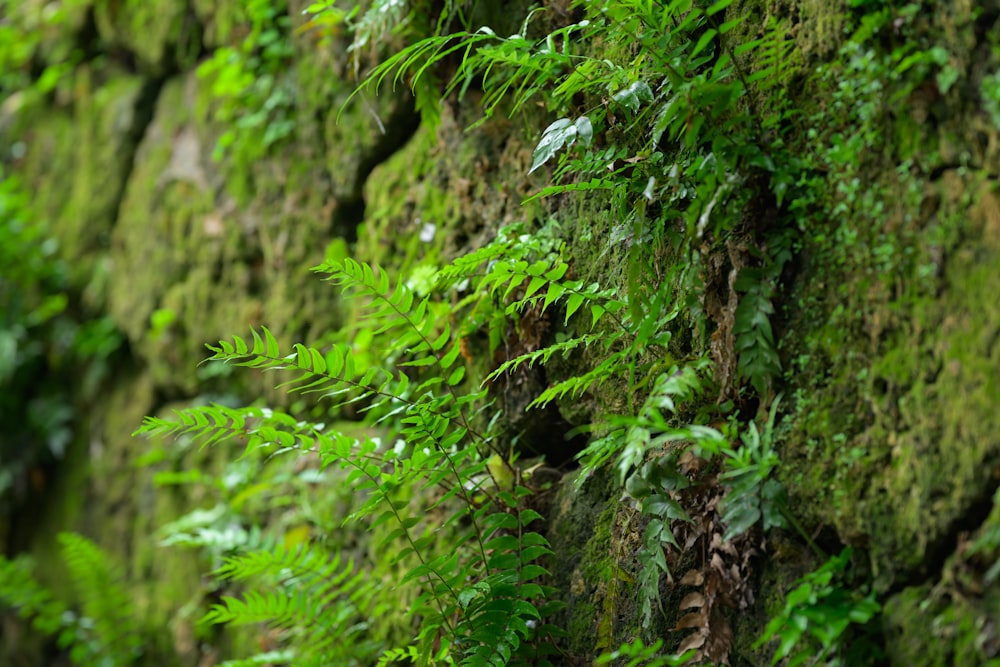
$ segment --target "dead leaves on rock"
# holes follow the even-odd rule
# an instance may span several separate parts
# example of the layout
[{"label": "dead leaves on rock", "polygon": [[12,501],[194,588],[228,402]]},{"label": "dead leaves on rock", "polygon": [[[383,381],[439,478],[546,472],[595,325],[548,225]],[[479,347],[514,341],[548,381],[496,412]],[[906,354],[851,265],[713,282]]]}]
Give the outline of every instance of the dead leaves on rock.
[{"label": "dead leaves on rock", "polygon": [[728,541],[723,539],[727,531],[719,510],[726,493],[716,474],[703,471],[705,460],[687,454],[680,459],[680,470],[691,479],[691,485],[675,494],[692,521],[675,521],[674,532],[681,549],[666,556],[678,563],[685,554],[699,554],[697,566],[689,569],[674,585],[680,587],[683,594],[677,610],[682,614],[671,630],[684,634],[676,653],[695,652],[692,664],[703,662],[728,665],[733,636],[730,619],[733,615],[750,610],[754,603],[753,580],[753,560],[763,548],[763,540],[757,531],[750,531]]}]

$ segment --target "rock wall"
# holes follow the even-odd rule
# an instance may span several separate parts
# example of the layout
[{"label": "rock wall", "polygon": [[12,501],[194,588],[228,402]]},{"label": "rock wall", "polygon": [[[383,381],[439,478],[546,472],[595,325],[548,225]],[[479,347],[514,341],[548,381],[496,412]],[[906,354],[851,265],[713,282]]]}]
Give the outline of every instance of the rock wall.
[{"label": "rock wall", "polygon": [[[289,0],[282,29],[290,44],[267,94],[293,96],[277,104],[293,129],[258,152],[217,152],[218,141],[242,119],[219,119],[224,97],[196,68],[226,47],[238,48],[250,28],[243,2],[116,1],[73,2],[63,23],[45,32],[36,56],[46,65],[77,52],[74,68],[47,96],[12,96],[3,103],[4,163],[25,178],[72,268],[76,301],[89,313],[109,313],[127,341],[127,353],[78,423],[77,437],[43,492],[21,504],[5,549],[35,553],[49,582],[59,580],[53,537],[57,529],[81,529],[125,563],[144,625],[171,629],[148,653],[150,664],[205,664],[204,639],[195,635],[190,605],[201,596],[197,556],[156,547],[156,529],[201,500],[154,485],[150,470],[135,465],[145,446],[130,436],[144,416],[206,397],[259,396],[285,401],[258,375],[212,376],[199,367],[205,344],[263,323],[284,341],[319,340],[350,318],[333,291],[307,270],[333,251],[406,271],[477,248],[510,221],[558,221],[582,275],[610,286],[622,285],[625,258],[605,243],[615,228],[600,197],[560,198],[522,207],[521,200],[547,183],[544,173],[528,174],[535,144],[551,117],[540,107],[466,128],[482,116],[476,91],[444,104],[438,126],[424,124],[403,86],[346,102],[355,86],[356,53],[337,26],[326,32],[304,29],[303,0]],[[813,175],[829,186],[831,206],[799,211],[802,236],[784,275],[776,329],[786,370],[780,435],[781,475],[802,532],[831,554],[850,544],[885,610],[874,631],[890,665],[983,664],[998,657],[1000,518],[994,504],[1000,470],[999,274],[998,113],[990,117],[988,85],[997,72],[998,3],[911,3],[873,43],[872,52],[844,52],[845,27],[866,3],[746,0],[726,9],[751,33],[769,17],[791,25],[798,88],[786,91],[803,113],[788,122],[786,141],[808,155],[821,143],[854,155]],[[587,660],[638,634],[632,587],[641,521],[610,476],[562,486],[548,518],[556,584],[569,605],[563,615],[568,653]],[[796,532],[778,530],[753,559],[754,604],[738,622],[731,664],[767,664],[765,651],[751,646],[795,579],[821,562]],[[548,417],[570,427],[617,408],[613,389]],[[922,62],[893,59],[889,73],[869,71],[876,53],[940,48]],[[217,469],[226,454],[215,450],[180,454],[177,467]],[[36,26],[45,3],[28,0],[12,18]],[[892,77],[909,77],[922,66],[918,84],[901,88]],[[873,120],[864,114],[873,104],[888,104],[888,113]],[[826,79],[810,78],[811,70],[834,63]],[[677,587],[664,593],[665,604],[680,602]],[[827,127],[809,127],[820,110]],[[251,134],[267,130],[247,122]]]}]

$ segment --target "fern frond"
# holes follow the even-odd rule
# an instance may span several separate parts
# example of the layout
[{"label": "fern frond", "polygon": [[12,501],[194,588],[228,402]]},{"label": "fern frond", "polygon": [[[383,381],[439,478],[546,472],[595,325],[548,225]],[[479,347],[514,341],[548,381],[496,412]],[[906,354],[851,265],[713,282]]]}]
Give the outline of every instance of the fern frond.
[{"label": "fern frond", "polygon": [[502,229],[495,240],[473,251],[455,258],[450,264],[443,267],[437,273],[437,283],[440,288],[452,287],[459,281],[481,276],[492,263],[508,258],[510,253],[513,249],[514,240]]},{"label": "fern frond", "polygon": [[606,178],[593,178],[588,181],[558,185],[547,186],[541,189],[540,191],[524,200],[521,204],[526,205],[536,200],[556,195],[577,192],[584,192],[605,191],[614,190],[622,186],[622,182]]},{"label": "fern frond", "polygon": [[75,533],[59,533],[58,538],[63,558],[70,576],[70,580],[79,597],[84,615],[91,619],[96,642],[100,645],[100,653],[111,658],[117,664],[128,664],[141,654],[142,645],[136,622],[137,617],[133,604],[133,598],[125,588],[123,575],[112,563],[106,553],[85,537]]},{"label": "fern frond", "polygon": [[737,280],[735,286],[737,290],[746,290],[735,312],[733,331],[735,338],[735,347],[738,354],[738,370],[741,378],[748,380],[758,394],[764,397],[772,381],[781,372],[781,361],[778,353],[770,320],[774,312],[772,301],[774,290],[768,279],[756,270],[745,269]]},{"label": "fern frond", "polygon": [[[392,335],[394,347],[408,357],[398,365],[420,369],[433,367],[437,370],[414,389],[416,401],[404,401],[402,423],[410,426],[403,431],[448,450],[444,442],[449,438],[454,445],[460,438],[455,437],[452,422],[475,442],[483,443],[487,440],[472,427],[468,411],[469,404],[479,399],[480,394],[461,396],[455,389],[464,377],[463,366],[454,368],[460,359],[461,347],[453,335],[448,321],[437,316],[429,306],[429,298],[418,299],[401,279],[393,287],[385,272],[364,263],[348,259],[343,262],[328,262],[314,269],[327,275],[327,280],[343,287],[346,293],[369,296],[370,318],[377,328],[374,333],[386,336]],[[389,384],[378,389],[380,398],[393,398]],[[426,428],[423,415],[433,415],[435,422],[432,428]],[[405,396],[397,390],[406,387],[396,387],[395,398]],[[400,379],[405,382],[406,374],[400,374]],[[377,405],[384,405],[386,401],[380,400]]]},{"label": "fern frond", "polygon": [[276,447],[280,450],[297,449],[303,451],[326,451],[334,447],[330,440],[349,440],[348,444],[352,445],[357,441],[341,437],[335,433],[324,433],[315,425],[300,423],[291,416],[280,411],[250,406],[239,408],[232,408],[217,404],[174,410],[174,419],[155,417],[146,417],[142,425],[133,435],[189,437],[203,447],[214,445],[226,440],[239,440],[245,443],[246,450],[250,451],[264,447]]},{"label": "fern frond", "polygon": [[549,386],[544,390],[530,403],[528,407],[543,407],[553,401],[559,400],[568,395],[572,398],[577,398],[593,388],[601,384],[618,373],[624,361],[629,354],[629,350],[621,350],[613,353],[595,367],[586,373],[565,379]]},{"label": "fern frond", "polygon": [[352,402],[363,399],[371,399],[378,407],[408,395],[409,380],[405,374],[394,374],[373,365],[361,372],[355,367],[351,347],[344,344],[332,345],[326,354],[316,349],[296,342],[290,354],[283,353],[274,335],[264,326],[259,331],[252,329],[250,342],[238,336],[234,336],[232,342],[222,340],[216,345],[206,346],[214,353],[208,359],[261,370],[290,371],[298,375],[278,385],[291,392],[306,393],[320,393],[325,397],[340,396],[353,391],[357,393],[343,402]]},{"label": "fern frond", "polygon": [[227,660],[217,665],[217,667],[271,667],[275,665],[288,665],[292,664],[296,657],[296,653],[291,650],[277,650],[264,652],[247,658]]},{"label": "fern frond", "polygon": [[22,555],[12,559],[0,556],[0,605],[14,609],[22,618],[31,620],[33,626],[45,635],[54,635],[63,627],[63,619],[66,609],[62,603],[55,599],[49,590],[38,583],[34,576],[34,563],[28,556]]},{"label": "fern frond", "polygon": [[514,372],[526,363],[528,367],[532,367],[536,364],[546,364],[553,355],[559,353],[565,358],[571,350],[581,347],[586,348],[597,342],[607,342],[607,337],[599,334],[586,334],[581,336],[564,340],[534,351],[517,356],[507,360],[486,376],[485,382],[494,381],[503,375]]},{"label": "fern frond", "polygon": [[375,584],[367,579],[364,572],[355,569],[353,562],[342,563],[340,556],[317,548],[301,547],[292,550],[279,546],[270,550],[260,550],[227,558],[215,574],[223,580],[257,582],[259,587],[248,591],[240,598],[224,596],[221,604],[214,605],[201,619],[201,623],[242,625],[262,623],[284,632],[292,647],[296,664],[312,664],[319,658],[326,661],[358,656],[353,653],[354,640],[364,629],[365,607],[369,604]]},{"label": "fern frond", "polygon": [[[411,88],[415,90],[420,77],[426,69],[461,47],[461,39],[468,36],[466,32],[450,35],[442,35],[429,37],[407,47],[387,58],[377,65],[347,99],[338,114],[338,121],[345,108],[356,96],[369,89],[377,93],[387,77],[396,72],[391,81],[393,90],[415,64],[423,65],[410,79]],[[453,47],[448,49],[450,43]]]},{"label": "fern frond", "polygon": [[[544,590],[535,580],[549,572],[533,561],[553,553],[544,537],[525,528],[541,516],[533,510],[522,510],[515,513],[496,513],[485,518],[483,525],[488,528],[491,536],[486,546],[490,553],[488,564],[492,572],[484,578],[463,589],[458,598],[463,610],[463,620],[457,629],[464,643],[468,643],[461,665],[468,667],[480,667],[507,664],[518,651],[523,641],[532,636],[532,629],[543,617],[533,601],[543,596]],[[516,489],[517,493],[509,492],[504,495],[507,506],[516,507],[519,498],[526,490]]]},{"label": "fern frond", "polygon": [[380,657],[375,667],[384,667],[405,661],[414,664],[421,664],[421,658],[425,658],[416,646],[410,646],[403,648],[395,648],[385,651]]},{"label": "fern frond", "polygon": [[385,335],[391,332],[394,340],[393,347],[404,352],[411,360],[403,362],[404,366],[422,366],[437,365],[444,375],[459,359],[459,349],[455,344],[447,352],[443,351],[452,340],[450,326],[446,319],[438,328],[440,320],[431,309],[429,297],[418,299],[402,279],[398,280],[395,285],[391,283],[386,272],[366,263],[347,258],[342,262],[327,262],[312,269],[326,275],[325,280],[342,287],[347,296],[362,294],[369,297],[367,318],[372,323],[375,335]]}]

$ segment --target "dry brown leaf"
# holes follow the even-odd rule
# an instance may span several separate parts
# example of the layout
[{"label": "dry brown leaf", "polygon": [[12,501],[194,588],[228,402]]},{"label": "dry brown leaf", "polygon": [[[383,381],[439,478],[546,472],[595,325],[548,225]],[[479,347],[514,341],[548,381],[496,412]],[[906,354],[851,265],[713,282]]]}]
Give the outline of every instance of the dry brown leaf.
[{"label": "dry brown leaf", "polygon": [[722,615],[714,615],[712,621],[707,637],[708,641],[703,651],[705,656],[716,663],[729,665],[729,654],[732,644],[732,632],[728,622]]},{"label": "dry brown leaf", "polygon": [[716,572],[709,572],[704,590],[708,598],[714,601],[720,590],[721,579]]},{"label": "dry brown leaf", "polygon": [[700,649],[705,643],[707,638],[705,632],[698,632],[690,635],[683,640],[680,645],[677,652],[678,655],[682,655],[687,651],[693,649]]},{"label": "dry brown leaf", "polygon": [[711,568],[716,571],[723,571],[725,567],[724,563],[718,552],[713,553],[710,561]]},{"label": "dry brown leaf", "polygon": [[689,551],[694,545],[702,535],[702,532],[698,530],[692,530],[688,535],[685,541],[685,546],[684,551]]},{"label": "dry brown leaf", "polygon": [[691,608],[702,608],[705,604],[705,597],[699,592],[692,592],[684,597],[680,604],[679,609],[683,610]]},{"label": "dry brown leaf", "polygon": [[708,618],[707,612],[703,610],[698,612],[689,613],[680,619],[673,629],[674,631],[692,628],[702,628],[707,626]]},{"label": "dry brown leaf", "polygon": [[701,570],[693,569],[687,572],[682,578],[679,583],[682,585],[693,586],[701,586],[704,582],[704,574]]}]

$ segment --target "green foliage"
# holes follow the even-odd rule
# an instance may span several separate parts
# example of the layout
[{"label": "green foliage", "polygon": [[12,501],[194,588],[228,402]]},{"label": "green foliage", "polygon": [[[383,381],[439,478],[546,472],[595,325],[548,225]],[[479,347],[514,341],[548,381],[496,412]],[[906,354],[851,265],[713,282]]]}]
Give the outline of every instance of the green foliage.
[{"label": "green foliage", "polygon": [[243,171],[293,134],[295,127],[295,104],[294,82],[288,73],[294,51],[290,39],[290,21],[286,2],[273,2],[269,0],[240,0],[240,6],[251,28],[238,44],[218,48],[198,67],[198,76],[209,84],[211,110],[214,120],[223,128],[213,154],[217,161],[228,154],[238,172]]},{"label": "green foliage", "polygon": [[[782,123],[796,112],[770,92],[783,89],[795,67],[789,30],[772,19],[751,42],[733,43],[743,20],[727,11],[731,2],[623,0],[579,4],[582,19],[539,32],[544,10],[531,11],[516,33],[504,38],[489,26],[471,30],[457,5],[447,4],[433,28],[421,35],[413,5],[385,0],[349,12],[321,2],[306,8],[318,20],[345,22],[355,30],[354,55],[405,25],[415,41],[377,65],[353,95],[404,83],[411,88],[426,122],[436,121],[442,99],[479,88],[484,116],[522,111],[537,102],[558,117],[542,132],[528,173],[550,171],[553,181],[528,200],[571,194],[605,200],[613,227],[607,243],[627,255],[622,285],[615,290],[572,275],[563,244],[551,234],[507,227],[489,244],[412,283],[367,263],[345,258],[316,267],[358,305],[356,328],[328,344],[283,346],[267,327],[211,345],[212,361],[283,374],[282,388],[337,409],[359,410],[381,435],[348,433],[276,410],[210,405],[181,410],[173,419],[148,418],[140,433],[186,437],[206,446],[241,442],[246,457],[316,456],[324,472],[335,471],[357,501],[347,520],[366,524],[399,572],[396,591],[409,602],[413,641],[364,648],[381,654],[380,664],[409,660],[417,664],[545,664],[555,630],[544,623],[554,609],[543,581],[548,542],[529,527],[539,519],[496,425],[499,417],[486,389],[472,386],[461,339],[485,330],[492,358],[510,332],[544,315],[560,324],[553,343],[500,358],[486,384],[554,358],[587,353],[592,363],[576,376],[556,378],[530,401],[533,408],[621,388],[624,415],[600,415],[589,431],[598,434],[581,454],[581,482],[610,463],[647,520],[638,585],[643,629],[650,629],[662,577],[670,575],[665,550],[679,547],[674,522],[691,521],[682,494],[692,481],[679,463],[686,449],[722,470],[712,482],[728,488],[719,509],[727,543],[759,524],[766,529],[784,524],[774,429],[778,401],[770,402],[782,368],[772,319],[782,292],[781,277],[800,232],[789,220],[747,221],[748,213],[774,206],[803,210],[813,204],[806,166],[791,158],[781,138]],[[374,620],[377,593],[360,584],[372,567],[332,549],[289,549],[274,539],[226,541],[216,532],[191,533],[189,524],[175,524],[171,534],[228,559],[218,576],[245,580],[254,587],[208,612],[207,623],[266,623],[279,632],[282,648],[237,663],[271,660],[320,664],[341,659]],[[266,132],[282,103],[253,88],[254,79],[283,63],[281,8],[253,14],[255,30],[241,48],[205,68],[222,95],[268,112],[244,123],[261,145],[228,139],[247,163],[268,148]],[[699,403],[711,389],[747,404],[754,394],[770,412],[764,428],[749,422],[738,442],[710,426]],[[710,324],[732,338],[731,348],[712,355],[735,360],[728,386],[717,387],[708,377]],[[639,643],[624,646],[608,660],[630,658],[633,664],[681,664]],[[705,300],[721,286],[734,292],[726,315],[706,323]],[[697,323],[703,339],[676,344],[673,331],[689,319]],[[294,574],[299,558],[331,566],[320,575]],[[728,284],[704,284],[712,265],[733,269]],[[941,63],[933,55],[901,69]],[[464,29],[449,31],[456,15]]]},{"label": "green foliage", "polygon": [[63,599],[57,599],[50,590],[38,583],[33,576],[33,564],[26,555],[10,560],[0,556],[0,607],[12,607],[22,618],[29,619],[38,631],[56,638],[59,648],[66,650],[74,664],[83,667],[119,667],[132,664],[142,655],[142,641],[131,596],[125,588],[121,572],[94,543],[75,533],[60,533],[59,540],[63,559],[72,590],[80,604],[81,614],[70,610]]},{"label": "green foliage", "polygon": [[[292,549],[279,546],[268,550],[260,549],[227,558],[214,575],[222,580],[250,582],[267,589],[265,593],[251,589],[242,598],[223,596],[221,603],[214,605],[202,619],[202,623],[243,625],[250,624],[266,624],[281,631],[289,648],[284,657],[271,655],[270,661],[300,665],[358,664],[374,656],[374,647],[361,636],[367,629],[362,612],[369,604],[374,583],[366,578],[366,573],[354,567],[352,563],[341,563],[340,556],[319,548],[300,546]],[[231,666],[245,662],[237,660],[226,664]]]},{"label": "green foliage", "polygon": [[[524,21],[519,32],[506,38],[498,36],[492,28],[484,26],[474,32],[464,31],[436,34],[419,40],[380,62],[352,95],[356,95],[370,89],[376,91],[391,74],[394,87],[406,78],[417,99],[417,107],[422,110],[424,122],[434,123],[438,119],[440,99],[457,91],[463,94],[476,78],[483,77],[481,84],[486,94],[481,104],[489,117],[500,104],[512,104],[512,114],[536,93],[553,90],[563,67],[573,65],[570,36],[575,32],[586,27],[588,23],[573,24],[550,33],[542,43],[527,37],[533,12]],[[443,92],[425,84],[437,65],[454,54],[462,56],[458,70]]]},{"label": "green foliage", "polygon": [[70,443],[72,422],[76,415],[78,395],[71,386],[77,384],[82,395],[94,392],[107,370],[106,361],[120,345],[121,339],[109,317],[90,319],[80,309],[70,287],[67,267],[58,256],[58,243],[50,237],[43,221],[38,220],[28,192],[15,177],[0,175],[0,263],[4,268],[0,278],[0,446],[0,509],[11,500],[8,494],[16,479],[26,477],[29,468],[61,459]]},{"label": "green foliage", "polygon": [[760,646],[776,638],[780,640],[771,662],[773,666],[784,660],[791,667],[805,663],[835,666],[877,664],[880,652],[871,643],[857,640],[848,642],[853,630],[870,622],[881,609],[873,594],[864,595],[857,591],[838,585],[838,580],[842,579],[851,559],[852,550],[848,547],[817,570],[803,577],[795,588],[786,597],[784,609],[768,623],[766,630],[755,646]]},{"label": "green foliage", "polygon": [[[663,549],[677,546],[672,523],[690,520],[679,498],[689,481],[677,466],[682,449],[690,447],[709,461],[722,456],[724,471],[719,480],[730,488],[721,509],[730,541],[761,521],[765,529],[783,524],[780,484],[772,477],[778,462],[772,437],[777,402],[762,434],[752,422],[742,436],[742,447],[730,447],[722,433],[701,423],[685,424],[677,405],[694,403],[702,392],[708,360],[674,363],[671,329],[676,318],[705,316],[692,308],[702,298],[704,263],[714,254],[727,253],[739,276],[727,286],[739,295],[729,323],[717,320],[716,327],[731,327],[736,382],[749,386],[767,405],[782,367],[772,323],[782,271],[792,255],[797,226],[766,228],[747,245],[742,212],[763,202],[804,204],[799,189],[804,165],[788,157],[779,134],[782,120],[794,112],[767,95],[787,83],[795,68],[789,31],[772,19],[755,40],[733,45],[731,38],[742,19],[727,16],[728,1],[701,4],[680,0],[665,4],[635,0],[584,4],[584,18],[537,38],[531,24],[542,12],[530,14],[516,34],[503,38],[490,28],[430,35],[379,64],[358,90],[377,89],[388,79],[409,84],[425,109],[435,109],[441,91],[421,85],[447,63],[453,64],[443,97],[481,87],[483,110],[487,119],[499,109],[513,115],[539,96],[559,117],[544,130],[533,154],[531,173],[551,164],[554,181],[529,200],[569,193],[607,198],[614,225],[611,241],[629,249],[625,294],[546,273],[550,264],[525,260],[510,267],[502,255],[490,255],[492,275],[517,274],[503,298],[520,288],[545,309],[562,300],[567,326],[576,311],[591,310],[591,329],[607,316],[615,322],[594,333],[582,326],[551,344],[502,361],[489,377],[494,381],[520,368],[591,349],[597,359],[582,375],[555,380],[534,398],[532,407],[581,397],[612,381],[626,388],[628,414],[606,417],[590,428],[600,433],[581,454],[581,481],[611,461],[649,521],[640,558],[643,626],[649,628],[662,574],[670,575]],[[649,275],[663,271],[664,257],[673,268],[651,285]],[[474,292],[498,296],[486,279]],[[505,309],[507,315],[519,312],[516,304]],[[743,69],[752,55],[753,72]]]},{"label": "green foliage", "polygon": [[[34,98],[50,94],[64,84],[73,70],[83,59],[83,54],[76,44],[55,42],[50,37],[60,29],[79,21],[88,9],[91,0],[60,0],[43,4],[10,0],[0,0],[0,15],[5,19],[0,25],[0,100],[6,100],[15,94],[20,95],[16,107],[22,110],[30,108]],[[39,72],[33,71],[44,51],[44,65]]]},{"label": "green foliage", "polygon": [[596,665],[607,665],[615,661],[628,659],[628,661],[617,663],[626,667],[677,667],[689,663],[689,657],[679,656],[665,656],[661,654],[663,640],[659,639],[649,646],[645,645],[640,638],[630,643],[624,644],[616,650],[599,656],[596,661]]},{"label": "green foliage", "polygon": [[779,377],[781,365],[771,324],[770,317],[774,312],[772,301],[774,294],[774,287],[770,280],[761,276],[758,269],[744,269],[735,283],[735,289],[746,292],[736,308],[733,330],[736,340],[736,348],[738,355],[738,368],[740,376],[748,381],[758,394],[766,397],[772,378]]},{"label": "green foliage", "polygon": [[995,126],[1000,127],[1000,71],[983,77],[980,87],[980,94],[982,98],[984,107]]},{"label": "green foliage", "polygon": [[[575,110],[547,126],[534,152],[531,172],[556,159],[554,174],[559,183],[544,188],[536,197],[567,193],[609,192],[616,235],[630,246],[628,300],[635,323],[652,295],[642,278],[659,252],[685,258],[708,238],[720,247],[738,224],[751,196],[768,197],[747,185],[770,180],[779,204],[798,177],[799,165],[784,166],[781,143],[762,140],[781,121],[782,113],[758,115],[749,93],[759,96],[788,81],[793,43],[783,25],[772,22],[758,39],[732,47],[723,44],[742,19],[723,20],[729,1],[714,2],[704,7],[689,0],[674,0],[665,7],[643,0],[621,1],[585,4],[584,19],[533,38],[532,24],[543,11],[531,12],[517,33],[505,38],[486,26],[473,31],[438,32],[413,43],[377,65],[355,93],[379,89],[390,76],[393,84],[408,82],[423,109],[435,109],[439,99],[475,86],[483,90],[482,106],[487,118],[501,108],[512,115],[543,93],[546,106],[561,113]],[[789,255],[772,251],[764,256],[764,268],[744,269],[737,289],[743,294],[734,324],[740,377],[763,395],[782,369],[770,320],[779,276]],[[538,400],[538,406],[567,395],[575,396],[599,382],[607,367],[594,375],[554,388]],[[697,266],[670,281],[673,304],[690,303],[697,288]],[[444,91],[423,85],[445,62],[458,62]],[[746,73],[739,63],[752,53],[756,69]],[[584,114],[577,111],[581,98],[593,104]],[[685,220],[682,231],[674,222]]]},{"label": "green foliage", "polygon": [[767,421],[761,430],[751,421],[740,437],[743,446],[735,450],[728,447],[723,439],[709,440],[698,444],[706,450],[722,454],[724,458],[724,470],[720,477],[728,487],[722,510],[722,518],[728,527],[723,539],[728,541],[742,534],[762,520],[764,531],[774,527],[786,527],[784,499],[784,490],[779,481],[771,476],[781,463],[775,448],[774,422],[781,399],[776,399],[771,407]]},{"label": "green foliage", "polygon": [[94,653],[110,664],[130,664],[141,654],[141,639],[135,626],[136,616],[131,594],[125,588],[123,574],[103,550],[89,540],[76,533],[60,533],[59,538],[62,555],[71,583],[80,602],[83,615],[92,620],[91,630],[98,645]]},{"label": "green foliage", "polygon": [[[286,351],[267,328],[211,346],[212,360],[283,373],[290,378],[280,385],[289,391],[316,395],[337,405],[358,404],[389,433],[384,440],[352,436],[274,410],[210,405],[181,410],[174,419],[148,418],[139,432],[183,436],[206,446],[241,439],[246,453],[317,455],[323,468],[338,467],[358,504],[347,520],[367,522],[369,531],[394,526],[379,542],[405,570],[395,585],[415,590],[409,614],[421,622],[411,647],[400,647],[406,655],[419,655],[418,664],[449,662],[465,665],[546,664],[548,638],[555,630],[543,622],[557,607],[540,601],[548,592],[538,581],[547,571],[537,562],[550,553],[546,540],[528,527],[541,516],[526,505],[532,492],[517,483],[497,483],[488,462],[497,457],[490,422],[479,415],[487,405],[485,390],[463,391],[464,367],[457,338],[433,296],[417,297],[403,281],[390,281],[385,271],[350,259],[323,264],[315,269],[361,304],[365,326],[383,346],[384,366],[358,367],[351,343],[332,344],[325,351],[298,343]],[[347,649],[374,611],[365,607],[369,589],[361,585],[372,573],[345,565],[337,555],[271,548],[230,555],[219,574],[224,578],[251,578],[261,587],[210,611],[205,621],[236,624],[265,622],[280,631],[296,664],[326,664],[356,649]],[[491,262],[481,275],[481,262],[499,251],[488,248],[439,272],[443,286],[478,280],[477,291],[501,302],[489,317],[516,313],[540,303],[555,284],[574,301],[580,286],[558,282],[567,269],[564,262],[510,258]],[[296,572],[320,561],[334,568],[317,573]],[[424,521],[426,512],[441,513],[440,523]],[[521,285],[527,286],[508,304],[502,303]],[[315,589],[313,580],[331,588]]]}]

